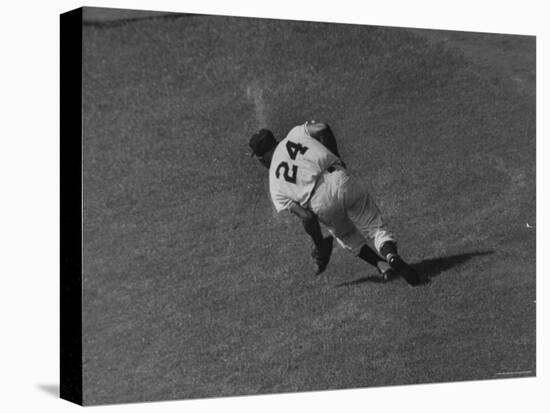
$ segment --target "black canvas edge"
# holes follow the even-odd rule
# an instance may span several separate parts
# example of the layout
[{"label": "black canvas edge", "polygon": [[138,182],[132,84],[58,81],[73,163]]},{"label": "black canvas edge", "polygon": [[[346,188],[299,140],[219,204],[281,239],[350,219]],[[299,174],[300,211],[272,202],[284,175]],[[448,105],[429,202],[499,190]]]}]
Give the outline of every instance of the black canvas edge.
[{"label": "black canvas edge", "polygon": [[83,9],[79,8],[60,15],[60,398],[82,405],[83,401],[82,331],[82,31]]}]

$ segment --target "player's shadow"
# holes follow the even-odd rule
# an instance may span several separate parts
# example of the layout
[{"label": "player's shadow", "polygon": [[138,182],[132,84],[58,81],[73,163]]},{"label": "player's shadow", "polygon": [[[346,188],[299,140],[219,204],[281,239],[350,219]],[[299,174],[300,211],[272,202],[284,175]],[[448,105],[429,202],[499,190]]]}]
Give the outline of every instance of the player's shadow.
[{"label": "player's shadow", "polygon": [[[471,259],[476,257],[494,254],[494,250],[490,250],[486,251],[478,251],[435,258],[426,259],[419,262],[410,264],[420,274],[430,280],[451,268],[458,266]],[[378,275],[371,275],[338,284],[336,287],[347,287],[367,283],[387,283],[395,280],[396,278],[391,279],[387,281]]]}]

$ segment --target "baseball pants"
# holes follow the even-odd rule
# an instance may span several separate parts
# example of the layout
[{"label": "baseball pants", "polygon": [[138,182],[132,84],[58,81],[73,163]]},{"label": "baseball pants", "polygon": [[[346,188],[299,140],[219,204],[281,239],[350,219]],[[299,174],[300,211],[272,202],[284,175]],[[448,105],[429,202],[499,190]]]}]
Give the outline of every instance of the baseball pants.
[{"label": "baseball pants", "polygon": [[382,245],[387,241],[397,242],[395,238],[384,222],[379,209],[369,192],[354,178],[350,176],[344,168],[338,166],[330,168],[333,172],[325,171],[320,177],[309,203],[310,208],[342,247],[357,256],[361,249],[366,243],[367,239],[373,240],[374,246],[379,253]]}]

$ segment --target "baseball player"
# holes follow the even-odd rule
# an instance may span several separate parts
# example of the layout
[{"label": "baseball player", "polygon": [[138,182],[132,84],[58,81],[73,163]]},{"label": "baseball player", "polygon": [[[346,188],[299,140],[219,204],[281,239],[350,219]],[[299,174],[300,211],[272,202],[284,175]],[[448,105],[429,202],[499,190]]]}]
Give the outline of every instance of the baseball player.
[{"label": "baseball player", "polygon": [[[377,268],[385,281],[395,275],[402,276],[410,285],[417,285],[426,281],[398,255],[395,236],[387,227],[373,198],[347,171],[345,163],[341,160],[333,133],[327,124],[310,121],[304,124],[295,126],[282,141],[277,142],[271,130],[263,129],[253,135],[249,143],[255,157],[269,170],[269,185],[271,198],[277,212],[288,211],[300,218],[304,228],[311,238],[314,244],[312,255],[316,266],[316,274],[323,272],[329,263],[335,237],[340,246]],[[319,222],[325,225],[331,236],[323,237]],[[376,252],[367,245],[367,239],[372,240]]]}]

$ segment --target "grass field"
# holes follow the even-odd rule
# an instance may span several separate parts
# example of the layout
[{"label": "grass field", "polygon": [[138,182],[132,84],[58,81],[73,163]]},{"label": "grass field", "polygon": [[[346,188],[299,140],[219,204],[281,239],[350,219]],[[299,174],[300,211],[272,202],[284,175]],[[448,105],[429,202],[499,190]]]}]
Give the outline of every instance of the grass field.
[{"label": "grass field", "polygon": [[[301,391],[526,376],[535,376],[535,39],[531,37],[457,33],[207,16],[170,16],[111,24],[87,24],[84,28],[84,319],[84,403],[89,404]],[[268,196],[266,171],[246,155],[249,136],[260,126],[270,127],[280,139],[294,125],[312,118],[330,123],[338,140],[339,149],[351,172],[369,185],[388,221],[399,237],[402,255],[433,280],[427,287],[411,288],[402,280],[381,284],[372,268],[337,248],[326,272],[318,278],[312,275],[309,240],[295,218],[275,215]]]}]

